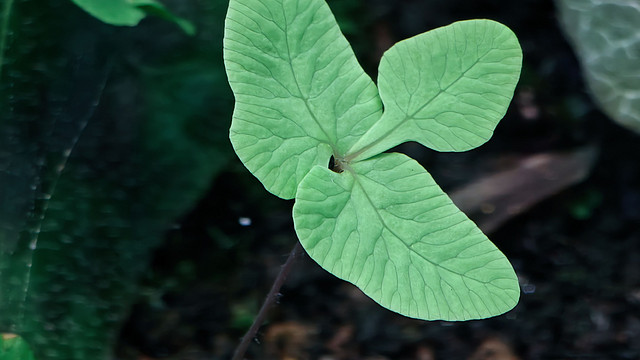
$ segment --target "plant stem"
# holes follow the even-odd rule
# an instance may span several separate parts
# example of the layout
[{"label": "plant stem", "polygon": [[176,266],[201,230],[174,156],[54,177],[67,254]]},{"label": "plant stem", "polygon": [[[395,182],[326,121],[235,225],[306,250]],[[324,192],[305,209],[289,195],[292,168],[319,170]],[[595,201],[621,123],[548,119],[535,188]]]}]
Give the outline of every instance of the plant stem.
[{"label": "plant stem", "polygon": [[244,359],[244,355],[250,343],[255,337],[257,332],[262,325],[269,309],[277,299],[280,289],[284,283],[299,253],[302,253],[302,248],[298,240],[296,244],[290,253],[285,263],[281,266],[281,270],[275,279],[273,284],[262,305],[253,323],[242,339],[240,343],[236,349],[232,360],[240,360]]}]

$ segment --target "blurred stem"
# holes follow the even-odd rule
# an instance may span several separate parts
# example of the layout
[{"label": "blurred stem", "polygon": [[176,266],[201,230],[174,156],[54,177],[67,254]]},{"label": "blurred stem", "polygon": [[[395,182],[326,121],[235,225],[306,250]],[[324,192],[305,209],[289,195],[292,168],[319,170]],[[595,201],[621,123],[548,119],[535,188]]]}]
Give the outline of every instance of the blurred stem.
[{"label": "blurred stem", "polygon": [[2,16],[0,26],[0,82],[1,84],[2,70],[4,63],[4,54],[8,36],[9,22],[11,10],[12,8],[13,0],[5,0],[3,9],[2,10]]},{"label": "blurred stem", "polygon": [[250,343],[255,337],[257,332],[263,323],[268,310],[274,303],[279,296],[279,292],[299,254],[302,253],[302,248],[298,240],[290,253],[285,263],[281,266],[281,270],[275,279],[273,284],[269,292],[252,325],[243,337],[234,354],[232,360],[242,360]]}]

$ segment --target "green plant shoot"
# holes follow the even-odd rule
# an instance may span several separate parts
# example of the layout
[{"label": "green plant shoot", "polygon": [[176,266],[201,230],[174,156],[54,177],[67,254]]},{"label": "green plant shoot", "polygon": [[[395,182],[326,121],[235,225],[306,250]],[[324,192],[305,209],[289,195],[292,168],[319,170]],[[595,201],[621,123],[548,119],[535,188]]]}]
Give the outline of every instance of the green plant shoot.
[{"label": "green plant shoot", "polygon": [[[413,140],[437,151],[466,151],[487,142],[509,105],[520,73],[522,54],[517,38],[506,26],[490,20],[461,21],[397,43],[383,55],[379,67],[378,86],[365,74],[324,0],[231,0],[225,24],[224,56],[227,73],[236,101],[230,132],[231,142],[240,159],[271,193],[285,199],[295,198],[293,217],[296,232],[303,247],[314,260],[331,273],[354,284],[382,306],[406,316],[429,320],[469,320],[499,315],[513,308],[520,297],[517,276],[505,256],[451,201],[422,166],[404,154],[383,152],[401,143]],[[328,169],[332,156],[335,167]]]}]

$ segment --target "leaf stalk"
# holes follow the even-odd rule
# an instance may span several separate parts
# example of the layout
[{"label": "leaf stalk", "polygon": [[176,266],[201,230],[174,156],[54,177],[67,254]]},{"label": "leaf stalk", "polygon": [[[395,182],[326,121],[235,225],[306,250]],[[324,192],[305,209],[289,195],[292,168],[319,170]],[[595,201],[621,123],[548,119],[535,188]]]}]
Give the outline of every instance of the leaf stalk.
[{"label": "leaf stalk", "polygon": [[270,308],[276,301],[279,296],[280,289],[284,283],[295,261],[298,257],[298,255],[303,253],[302,247],[299,241],[296,241],[296,244],[290,253],[285,263],[281,266],[281,270],[275,279],[273,284],[251,326],[242,339],[235,351],[232,360],[242,360],[250,343],[255,337],[257,332],[262,325],[265,319],[267,313]]}]

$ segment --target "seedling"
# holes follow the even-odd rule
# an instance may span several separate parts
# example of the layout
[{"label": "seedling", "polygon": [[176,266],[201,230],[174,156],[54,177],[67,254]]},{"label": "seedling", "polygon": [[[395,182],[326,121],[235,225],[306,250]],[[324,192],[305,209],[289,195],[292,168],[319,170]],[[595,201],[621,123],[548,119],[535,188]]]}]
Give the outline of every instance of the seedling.
[{"label": "seedling", "polygon": [[509,261],[453,203],[421,165],[404,154],[384,151],[411,140],[438,151],[467,151],[487,142],[509,105],[520,74],[522,55],[517,38],[506,26],[486,19],[457,22],[397,43],[384,54],[379,65],[378,86],[363,71],[324,0],[231,0],[226,20],[223,54],[227,73],[236,101],[229,137],[238,156],[268,191],[284,199],[295,199],[293,218],[296,232],[304,249],[318,264],[336,276],[354,284],[382,306],[406,316],[428,320],[469,320],[499,315],[513,308],[519,299],[519,284]]}]

